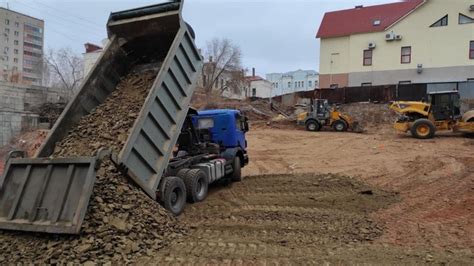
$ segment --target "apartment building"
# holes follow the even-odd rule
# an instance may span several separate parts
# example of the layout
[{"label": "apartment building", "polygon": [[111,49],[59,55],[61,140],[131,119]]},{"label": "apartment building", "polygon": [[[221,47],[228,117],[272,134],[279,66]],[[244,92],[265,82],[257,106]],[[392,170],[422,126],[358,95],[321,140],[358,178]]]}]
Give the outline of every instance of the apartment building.
[{"label": "apartment building", "polygon": [[15,83],[39,85],[42,83],[44,39],[44,21],[33,17],[0,7],[0,80]]},{"label": "apartment building", "polygon": [[273,90],[274,92],[274,96],[277,96],[300,91],[307,91],[316,89],[319,85],[319,73],[313,70],[298,70],[284,73],[275,73],[267,74],[266,79],[272,83]]},{"label": "apartment building", "polygon": [[373,6],[357,6],[351,9],[335,11],[326,13],[316,36],[321,39],[320,58],[320,88],[336,87],[420,83],[458,82],[474,80],[474,2],[470,0],[458,0],[454,1],[438,0],[406,0],[393,3]]}]

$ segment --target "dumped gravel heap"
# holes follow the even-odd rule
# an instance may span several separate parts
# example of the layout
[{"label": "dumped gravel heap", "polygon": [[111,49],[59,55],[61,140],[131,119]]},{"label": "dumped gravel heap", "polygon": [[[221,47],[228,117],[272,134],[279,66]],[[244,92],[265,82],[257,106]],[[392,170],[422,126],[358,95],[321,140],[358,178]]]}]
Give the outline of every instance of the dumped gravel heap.
[{"label": "dumped gravel heap", "polygon": [[66,105],[65,103],[45,103],[39,107],[39,110],[40,122],[45,123],[43,122],[50,123],[51,128],[52,127],[61,114],[64,109],[65,109]]},{"label": "dumped gravel heap", "polygon": [[393,125],[397,118],[397,115],[392,111],[390,109],[388,104],[359,103],[353,103],[339,106],[339,110],[348,114],[352,116],[355,120],[359,122],[360,126],[365,129],[370,133],[376,132],[382,134],[394,134]]},{"label": "dumped gravel heap", "polygon": [[[98,173],[93,195],[83,224],[81,236],[55,236],[44,234],[0,232],[0,263],[64,263],[68,262],[81,263],[92,261],[99,264],[108,262],[119,263],[136,262],[140,257],[151,256],[157,251],[186,232],[159,204],[148,197],[141,189],[134,185],[125,177],[119,173],[110,161],[105,161]],[[140,74],[131,74],[124,79],[102,105],[98,106],[92,113],[84,117],[62,142],[58,143],[53,157],[92,156],[100,147],[107,147],[118,153],[126,142],[129,132],[138,116],[142,105],[154,80],[155,72],[145,72]]]}]

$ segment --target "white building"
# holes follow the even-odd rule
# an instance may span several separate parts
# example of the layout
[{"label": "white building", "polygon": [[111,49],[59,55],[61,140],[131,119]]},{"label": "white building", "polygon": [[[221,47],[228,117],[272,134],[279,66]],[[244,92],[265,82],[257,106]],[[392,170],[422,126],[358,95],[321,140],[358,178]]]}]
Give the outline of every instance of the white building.
[{"label": "white building", "polygon": [[44,21],[39,19],[35,18],[7,9],[0,7],[0,67],[1,75],[0,80],[15,83],[41,85],[42,81],[44,36]]},{"label": "white building", "polygon": [[258,98],[271,98],[273,95],[273,90],[272,83],[269,81],[262,78],[263,77],[252,75],[254,76],[251,76],[245,77],[246,82],[247,86],[246,86],[245,90],[247,97]]},{"label": "white building", "polygon": [[285,73],[272,73],[266,75],[266,79],[272,84],[273,90],[273,96],[277,96],[300,91],[308,91],[313,90],[319,87],[319,73],[313,70],[298,70]]}]

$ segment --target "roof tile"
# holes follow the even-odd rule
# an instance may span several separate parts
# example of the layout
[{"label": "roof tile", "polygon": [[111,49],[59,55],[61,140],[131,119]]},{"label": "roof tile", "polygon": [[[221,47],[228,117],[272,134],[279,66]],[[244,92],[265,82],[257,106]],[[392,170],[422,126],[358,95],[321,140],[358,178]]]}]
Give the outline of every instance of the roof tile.
[{"label": "roof tile", "polygon": [[[347,36],[360,33],[380,32],[385,30],[406,15],[418,7],[426,1],[424,0],[405,0],[401,2],[379,5],[343,10],[331,12],[327,12],[324,17],[316,37],[319,38],[327,38]],[[374,20],[380,20],[380,25],[374,25]]]}]

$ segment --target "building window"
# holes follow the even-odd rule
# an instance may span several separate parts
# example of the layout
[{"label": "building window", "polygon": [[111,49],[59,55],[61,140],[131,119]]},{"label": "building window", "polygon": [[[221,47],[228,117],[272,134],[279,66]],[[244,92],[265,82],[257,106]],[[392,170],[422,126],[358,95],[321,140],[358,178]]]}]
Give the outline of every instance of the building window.
[{"label": "building window", "polygon": [[366,66],[370,66],[372,65],[372,61],[373,51],[371,50],[364,50],[363,55],[363,65]]},{"label": "building window", "polygon": [[18,63],[18,58],[14,58],[14,63]]},{"label": "building window", "polygon": [[361,86],[364,87],[368,87],[372,86],[372,83],[370,82],[365,82],[367,83],[362,83]]},{"label": "building window", "polygon": [[19,45],[19,41],[18,40],[14,40],[14,45]]},{"label": "building window", "polygon": [[437,27],[448,26],[448,15],[445,16],[431,25],[430,27]]},{"label": "building window", "polygon": [[15,22],[15,26],[18,27],[19,27],[19,22]]},{"label": "building window", "polygon": [[472,18],[463,14],[459,13],[459,24],[467,24],[474,23],[474,18]]},{"label": "building window", "polygon": [[305,82],[303,80],[302,82],[302,86],[304,89],[305,85]]},{"label": "building window", "polygon": [[6,34],[10,33],[10,29],[9,28],[5,28],[5,33],[8,33]]},{"label": "building window", "polygon": [[19,50],[18,49],[14,49],[14,54],[19,54]]},{"label": "building window", "polygon": [[10,23],[9,19],[6,19],[5,21],[5,25],[9,25]]},{"label": "building window", "polygon": [[474,59],[474,41],[470,41],[469,57],[470,59]]},{"label": "building window", "polygon": [[18,31],[14,31],[14,35],[17,36],[19,36],[19,32]]},{"label": "building window", "polygon": [[252,88],[252,97],[256,97],[256,88]]},{"label": "building window", "polygon": [[312,81],[308,81],[309,84],[308,85],[311,89],[312,87]]},{"label": "building window", "polygon": [[279,87],[279,83],[277,81],[275,88],[278,88]]},{"label": "building window", "polygon": [[409,47],[402,47],[401,50],[401,63],[403,64],[407,64],[411,63],[411,59],[412,53],[411,46]]},{"label": "building window", "polygon": [[288,82],[288,88],[291,88],[291,82]]}]

